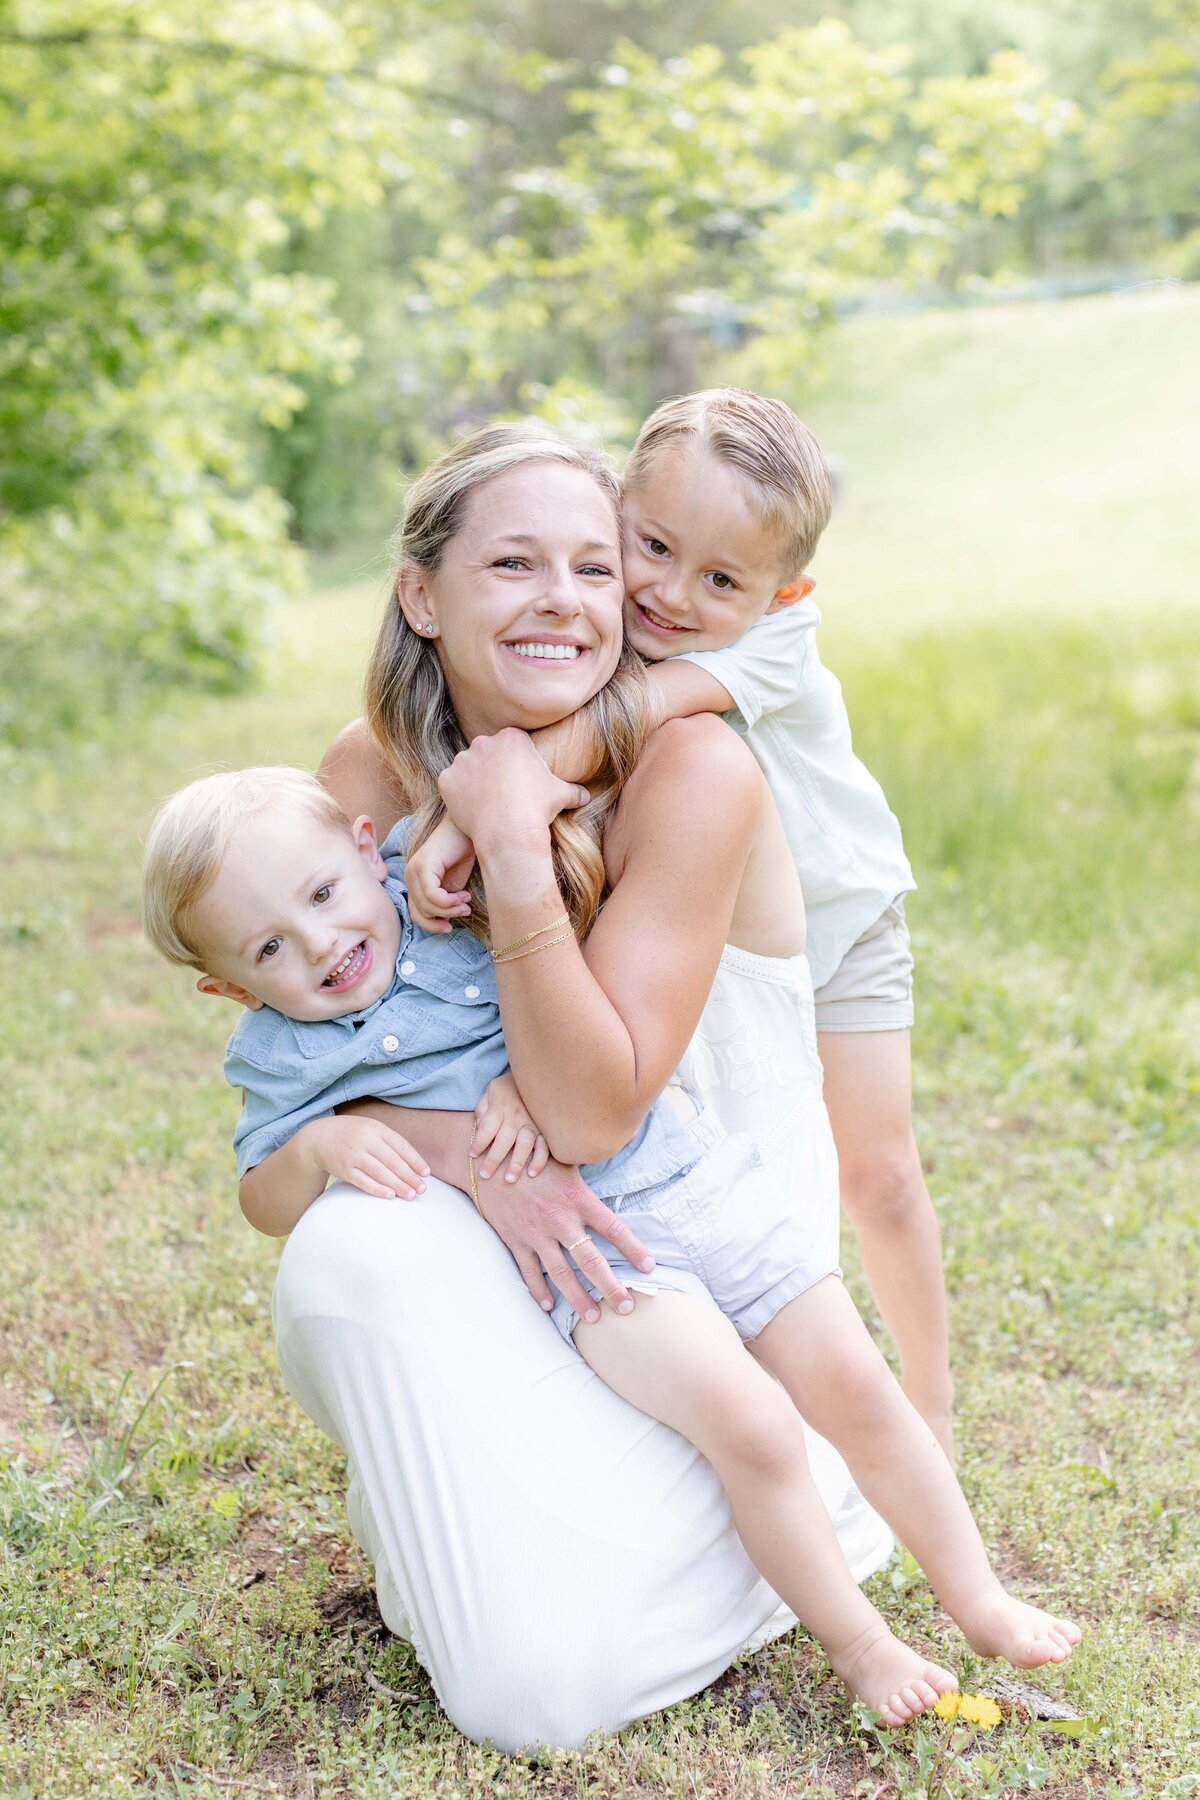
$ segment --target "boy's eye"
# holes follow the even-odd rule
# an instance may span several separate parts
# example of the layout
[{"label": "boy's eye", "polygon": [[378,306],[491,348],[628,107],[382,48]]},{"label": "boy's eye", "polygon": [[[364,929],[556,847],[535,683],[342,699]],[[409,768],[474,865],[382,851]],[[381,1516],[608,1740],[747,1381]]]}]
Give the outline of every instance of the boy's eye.
[{"label": "boy's eye", "polygon": [[652,537],[645,540],[646,546],[649,552],[652,556],[659,557],[669,554],[667,546],[661,540]]},{"label": "boy's eye", "polygon": [[258,954],[258,960],[262,961],[274,956],[282,946],[282,940],[276,937],[269,940],[262,946]]},{"label": "boy's eye", "polygon": [[330,897],[332,893],[332,884],[323,884],[313,894],[312,899],[314,904],[324,904]]},{"label": "boy's eye", "polygon": [[735,585],[731,578],[719,571],[714,571],[711,576],[712,584],[720,591],[728,591],[733,589]]}]

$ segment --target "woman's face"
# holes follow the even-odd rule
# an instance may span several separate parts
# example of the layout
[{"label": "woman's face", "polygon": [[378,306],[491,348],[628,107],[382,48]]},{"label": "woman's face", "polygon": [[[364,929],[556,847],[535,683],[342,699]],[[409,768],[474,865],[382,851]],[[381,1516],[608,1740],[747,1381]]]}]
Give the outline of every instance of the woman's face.
[{"label": "woman's face", "polygon": [[543,460],[518,467],[482,483],[469,498],[461,525],[433,576],[408,571],[401,579],[401,598],[409,623],[419,630],[430,622],[458,720],[468,738],[514,725],[530,731],[569,716],[603,687],[615,669],[621,649],[623,589],[619,527],[611,503],[588,473],[566,464]]}]

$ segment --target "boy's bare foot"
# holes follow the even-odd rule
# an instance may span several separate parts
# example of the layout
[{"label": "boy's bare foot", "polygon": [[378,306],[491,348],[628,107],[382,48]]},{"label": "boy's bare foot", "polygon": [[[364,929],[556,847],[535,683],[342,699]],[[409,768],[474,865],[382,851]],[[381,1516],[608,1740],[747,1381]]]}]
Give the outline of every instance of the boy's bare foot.
[{"label": "boy's bare foot", "polygon": [[836,1673],[849,1690],[889,1726],[900,1726],[933,1706],[941,1693],[957,1689],[957,1678],[943,1667],[928,1661],[893,1635],[881,1619],[830,1659]]},{"label": "boy's bare foot", "polygon": [[999,1589],[955,1619],[974,1651],[984,1656],[1002,1656],[1017,1668],[1032,1668],[1047,1663],[1059,1663],[1068,1659],[1082,1635],[1080,1628],[1070,1621],[1060,1619]]}]

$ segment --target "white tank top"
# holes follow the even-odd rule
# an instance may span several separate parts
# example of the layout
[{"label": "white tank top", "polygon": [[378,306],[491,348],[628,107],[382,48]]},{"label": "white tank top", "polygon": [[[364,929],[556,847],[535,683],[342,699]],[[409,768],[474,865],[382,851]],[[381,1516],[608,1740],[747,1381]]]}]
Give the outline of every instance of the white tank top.
[{"label": "white tank top", "polygon": [[699,1102],[714,1111],[729,1132],[748,1132],[757,1142],[766,1161],[798,1130],[811,1127],[813,1113],[821,1107],[822,1072],[817,1046],[812,982],[807,957],[771,958],[726,945],[704,1010],[675,1078]]}]

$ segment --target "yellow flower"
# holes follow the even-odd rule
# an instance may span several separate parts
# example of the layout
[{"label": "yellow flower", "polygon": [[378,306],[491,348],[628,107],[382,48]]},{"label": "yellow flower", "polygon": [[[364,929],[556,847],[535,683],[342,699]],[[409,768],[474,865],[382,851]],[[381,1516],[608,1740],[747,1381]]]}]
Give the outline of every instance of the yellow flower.
[{"label": "yellow flower", "polygon": [[962,1698],[958,1690],[952,1690],[940,1695],[935,1704],[934,1711],[939,1718],[945,1721],[953,1720],[958,1714]]},{"label": "yellow flower", "polygon": [[1001,1722],[1002,1715],[1000,1709],[994,1700],[984,1695],[962,1695],[959,1710],[959,1716],[988,1730]]}]

